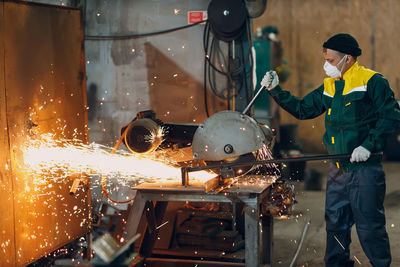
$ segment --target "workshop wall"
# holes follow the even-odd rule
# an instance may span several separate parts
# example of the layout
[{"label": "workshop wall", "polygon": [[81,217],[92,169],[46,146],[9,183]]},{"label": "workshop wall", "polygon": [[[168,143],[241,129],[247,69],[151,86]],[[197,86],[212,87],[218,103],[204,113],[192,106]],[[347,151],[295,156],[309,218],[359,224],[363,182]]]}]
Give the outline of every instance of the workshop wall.
[{"label": "workshop wall", "polygon": [[[196,122],[203,121],[206,117],[203,98],[203,64],[204,60],[203,37],[204,25],[198,25],[193,27],[175,32],[143,38],[120,40],[115,39],[98,41],[86,40],[85,44],[88,88],[89,124],[89,135],[91,140],[111,145],[115,144],[120,135],[120,129],[134,118],[139,110],[154,109],[159,119],[169,122]],[[107,35],[124,35],[153,32],[172,28],[187,25],[187,11],[207,10],[208,1],[178,1],[174,0],[154,1],[139,0],[135,1],[104,1],[88,0],[85,7],[86,21],[86,35],[92,36]],[[209,102],[210,111],[225,109],[224,104],[218,98],[210,97]]]},{"label": "workshop wall", "polygon": [[[133,118],[139,110],[154,109],[162,120],[180,122],[197,122],[205,119],[205,113],[202,92],[203,82],[203,55],[202,39],[204,26],[200,25],[187,29],[172,33],[137,39],[90,41],[85,42],[88,87],[89,123],[89,135],[91,140],[111,145],[119,138],[119,129]],[[319,1],[315,0],[269,0],[266,10],[262,16],[253,20],[253,29],[270,25],[276,25],[280,32],[279,37],[284,49],[284,58],[292,71],[289,80],[282,85],[297,95],[302,97],[320,85],[324,76],[321,44],[332,35],[339,32],[349,32],[357,38],[364,53],[359,59],[360,64],[380,72],[388,78],[397,98],[399,98],[400,80],[396,65],[400,58],[397,48],[400,40],[395,33],[395,28],[400,19],[396,15],[400,10],[400,2],[393,0],[356,0],[352,1],[334,0]],[[88,0],[80,3],[85,12],[86,35],[119,35],[150,32],[181,26],[187,24],[187,10],[206,10],[210,0],[196,1],[171,0],[159,1],[124,1],[120,0],[108,1]],[[281,109],[281,124],[297,124],[299,128],[299,137],[305,152],[323,153],[325,149],[321,139],[324,129],[323,117],[307,121],[298,121]],[[209,102],[213,110],[221,110],[226,107],[220,99],[212,98]],[[62,0],[60,4],[72,4],[73,0]],[[38,1],[60,3],[55,0],[34,0]]]},{"label": "workshop wall", "polygon": [[[400,59],[400,54],[398,48],[400,44],[400,37],[397,33],[396,27],[400,22],[400,1],[390,0],[355,0],[351,1],[335,0],[327,0],[323,1],[315,0],[269,0],[267,9],[262,16],[254,20],[254,29],[271,25],[276,25],[280,31],[279,36],[282,42],[284,50],[284,57],[292,71],[290,78],[283,86],[294,94],[302,97],[320,85],[324,77],[322,49],[322,45],[331,35],[341,32],[346,32],[352,34],[358,40],[363,52],[358,62],[365,67],[374,69],[387,77],[393,90],[396,98],[400,98],[400,74],[398,70]],[[299,135],[304,151],[317,153],[325,151],[322,141],[324,126],[323,116],[309,121],[297,121],[281,108],[281,124],[298,124],[299,130]]]}]

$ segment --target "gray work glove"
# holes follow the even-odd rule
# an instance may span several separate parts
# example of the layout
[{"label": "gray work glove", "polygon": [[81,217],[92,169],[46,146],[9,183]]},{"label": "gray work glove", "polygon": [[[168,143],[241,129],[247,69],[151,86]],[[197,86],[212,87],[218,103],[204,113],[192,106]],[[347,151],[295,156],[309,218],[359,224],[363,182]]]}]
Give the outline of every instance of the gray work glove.
[{"label": "gray work glove", "polygon": [[268,71],[264,76],[261,82],[261,86],[263,86],[270,90],[276,87],[279,83],[279,79],[277,73],[274,71]]},{"label": "gray work glove", "polygon": [[365,148],[361,146],[360,146],[356,148],[355,148],[352,153],[350,160],[351,163],[356,162],[360,162],[365,161],[370,157],[371,153],[370,151]]}]

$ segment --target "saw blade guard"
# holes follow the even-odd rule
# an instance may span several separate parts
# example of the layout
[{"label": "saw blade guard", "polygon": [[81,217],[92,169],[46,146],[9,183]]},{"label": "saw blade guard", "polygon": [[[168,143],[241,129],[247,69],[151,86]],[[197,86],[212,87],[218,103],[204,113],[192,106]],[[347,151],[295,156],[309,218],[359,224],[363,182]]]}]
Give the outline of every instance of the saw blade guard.
[{"label": "saw blade guard", "polygon": [[265,133],[254,119],[241,113],[234,111],[223,111],[214,114],[208,118],[201,124],[199,126],[194,135],[192,146],[194,160],[218,161],[236,157],[256,151],[265,145],[269,146],[271,138],[267,137]]}]

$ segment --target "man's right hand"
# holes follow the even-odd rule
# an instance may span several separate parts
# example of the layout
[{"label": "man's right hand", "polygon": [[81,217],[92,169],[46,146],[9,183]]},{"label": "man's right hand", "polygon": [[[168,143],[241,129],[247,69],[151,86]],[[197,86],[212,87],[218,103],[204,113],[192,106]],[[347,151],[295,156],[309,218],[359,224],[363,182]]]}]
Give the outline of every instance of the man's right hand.
[{"label": "man's right hand", "polygon": [[261,82],[261,86],[263,86],[270,90],[276,87],[279,83],[279,79],[277,73],[274,71],[268,71],[264,76]]}]

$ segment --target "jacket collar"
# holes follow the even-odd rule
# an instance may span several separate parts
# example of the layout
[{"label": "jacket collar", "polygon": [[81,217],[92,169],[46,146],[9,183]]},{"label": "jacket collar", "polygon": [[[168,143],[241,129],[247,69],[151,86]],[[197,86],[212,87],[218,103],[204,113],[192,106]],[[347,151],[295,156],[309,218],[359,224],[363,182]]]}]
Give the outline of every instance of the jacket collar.
[{"label": "jacket collar", "polygon": [[358,62],[357,61],[343,74],[343,78],[342,79],[344,80],[349,79],[352,75],[353,77],[353,73],[357,71],[359,68]]}]

